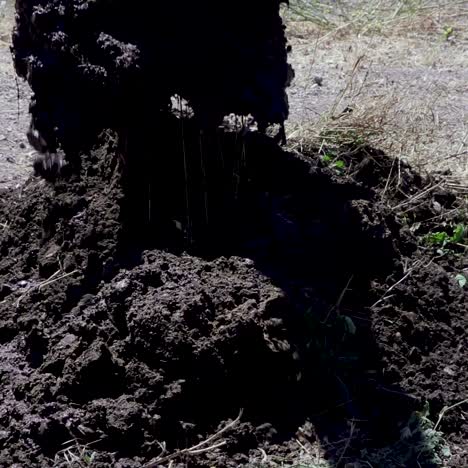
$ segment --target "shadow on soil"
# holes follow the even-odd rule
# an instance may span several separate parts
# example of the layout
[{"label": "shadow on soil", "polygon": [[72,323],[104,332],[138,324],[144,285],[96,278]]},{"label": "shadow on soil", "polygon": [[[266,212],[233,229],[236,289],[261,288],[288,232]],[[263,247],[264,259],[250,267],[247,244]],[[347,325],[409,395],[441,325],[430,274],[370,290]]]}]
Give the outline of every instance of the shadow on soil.
[{"label": "shadow on soil", "polygon": [[[131,159],[129,180],[138,182],[127,188],[131,213],[144,224],[133,220],[127,233],[131,244],[154,248],[155,244],[179,253],[186,249],[192,254],[207,259],[236,256],[253,260],[256,269],[281,291],[280,310],[270,313],[284,325],[283,347],[293,354],[284,362],[264,356],[260,361],[253,357],[260,355],[255,349],[246,349],[238,386],[231,382],[227,391],[245,411],[244,416],[255,426],[268,421],[275,429],[270,444],[288,445],[288,455],[266,452],[271,463],[301,463],[296,455],[316,436],[332,466],[345,466],[347,462],[370,461],[378,466],[438,466],[436,451],[441,442],[431,433],[432,440],[426,440],[429,427],[424,410],[424,400],[402,390],[386,364],[382,362],[379,341],[374,335],[374,321],[393,278],[405,276],[403,260],[417,251],[415,240],[401,232],[402,225],[379,198],[378,188],[393,163],[381,153],[365,147],[356,158],[359,163],[353,178],[320,163],[320,158],[303,156],[282,150],[267,138],[257,134],[200,134],[188,124],[176,120],[165,129],[166,140],[149,154],[145,154],[146,142],[135,138],[143,146],[129,149],[130,154],[139,154],[143,160]],[[422,183],[413,173],[405,183]],[[209,397],[201,407],[207,407],[213,395]]]}]

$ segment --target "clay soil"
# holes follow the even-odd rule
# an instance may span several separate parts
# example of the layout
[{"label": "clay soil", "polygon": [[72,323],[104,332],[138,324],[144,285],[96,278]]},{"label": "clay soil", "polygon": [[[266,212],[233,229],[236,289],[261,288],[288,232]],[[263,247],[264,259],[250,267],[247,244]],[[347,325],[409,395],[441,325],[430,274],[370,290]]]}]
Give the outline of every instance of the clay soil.
[{"label": "clay soil", "polygon": [[[397,172],[391,159],[367,147],[348,155],[346,172],[327,165],[319,154],[302,155],[281,150],[267,138],[251,132],[243,140],[234,134],[218,135],[217,145],[212,147],[205,177],[189,183],[191,201],[199,191],[205,194],[201,207],[212,206],[210,222],[192,223],[191,234],[175,239],[169,229],[160,231],[161,221],[136,223],[134,204],[141,195],[123,176],[111,139],[91,155],[83,155],[81,172],[51,184],[36,178],[1,196],[0,327],[0,465],[7,467],[91,466],[100,467],[185,466],[319,466],[317,460],[332,466],[466,466],[468,430],[465,404],[449,409],[433,431],[441,411],[466,399],[468,388],[466,362],[467,296],[454,277],[467,266],[462,247],[453,246],[442,254],[419,239],[444,221],[456,223],[463,209],[456,197],[402,165]],[[180,230],[177,214],[186,201],[170,202],[159,193],[147,200]],[[174,165],[164,171],[176,170],[179,153],[173,150]],[[225,172],[217,170],[216,155],[223,160]],[[433,189],[415,198],[429,184]],[[182,184],[171,189],[184,192]],[[190,217],[198,219],[195,207]]]}]

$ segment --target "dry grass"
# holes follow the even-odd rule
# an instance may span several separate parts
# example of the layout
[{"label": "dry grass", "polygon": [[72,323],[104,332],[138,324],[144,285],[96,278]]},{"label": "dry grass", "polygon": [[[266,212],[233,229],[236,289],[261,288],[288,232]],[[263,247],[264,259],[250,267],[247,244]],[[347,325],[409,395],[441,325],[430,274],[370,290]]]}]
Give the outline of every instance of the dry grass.
[{"label": "dry grass", "polygon": [[66,466],[69,468],[90,468],[94,466],[94,459],[97,453],[91,449],[89,444],[82,445],[77,440],[71,440],[65,444],[65,448],[57,453],[53,462],[53,466]]},{"label": "dry grass", "polygon": [[331,31],[339,29],[351,30],[356,33],[364,33],[372,31],[382,32],[386,30],[412,25],[420,19],[424,19],[428,16],[446,16],[447,12],[453,16],[457,16],[460,12],[465,12],[468,8],[466,0],[448,0],[444,1],[428,0],[291,0],[289,7],[285,8],[285,16],[289,22],[309,22],[323,28],[327,28]]},{"label": "dry grass", "polygon": [[[409,161],[423,171],[450,171],[452,176],[447,175],[450,182],[461,190],[468,186],[468,11],[468,1],[454,1],[447,3],[421,0],[403,1],[335,1],[332,6],[310,0],[295,0],[286,15],[290,37],[293,44],[292,62],[296,69],[297,77],[291,92],[291,121],[287,129],[293,146],[300,147],[308,143],[315,145],[339,145],[343,143],[368,143]],[[317,75],[323,79],[324,87],[320,86],[313,78]],[[353,111],[343,113],[344,108]]]}]

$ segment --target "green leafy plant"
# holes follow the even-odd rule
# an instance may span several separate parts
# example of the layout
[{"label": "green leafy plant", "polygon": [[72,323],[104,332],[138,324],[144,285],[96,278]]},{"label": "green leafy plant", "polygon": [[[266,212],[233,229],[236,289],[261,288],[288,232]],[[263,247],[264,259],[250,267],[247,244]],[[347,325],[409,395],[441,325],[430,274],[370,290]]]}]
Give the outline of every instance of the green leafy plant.
[{"label": "green leafy plant", "polygon": [[338,170],[343,171],[345,170],[346,166],[345,162],[342,160],[337,160],[333,165],[334,168]]},{"label": "green leafy plant", "polygon": [[454,28],[449,26],[445,26],[443,32],[444,37],[446,41],[449,41],[453,36],[454,32]]},{"label": "green leafy plant", "polygon": [[328,164],[332,163],[333,159],[332,155],[326,154],[322,157],[322,161],[326,164]]},{"label": "green leafy plant", "polygon": [[425,242],[430,245],[437,246],[441,248],[445,248],[448,244],[463,245],[466,239],[468,232],[467,226],[463,224],[459,224],[454,227],[451,235],[444,231],[438,231],[432,232],[428,234],[424,237]]},{"label": "green leafy plant", "polygon": [[465,275],[460,273],[455,276],[455,280],[456,280],[460,287],[460,288],[464,288],[466,285],[468,281],[468,279]]},{"label": "green leafy plant", "polygon": [[322,157],[322,162],[326,165],[334,169],[338,172],[340,173],[344,172],[346,168],[346,164],[345,161],[338,159],[332,155],[325,153]]},{"label": "green leafy plant", "polygon": [[462,243],[465,239],[467,237],[468,231],[467,227],[463,224],[458,224],[454,229],[453,234],[449,241],[455,243]]},{"label": "green leafy plant", "polygon": [[436,231],[438,232],[433,232],[428,234],[425,236],[425,240],[428,244],[436,246],[444,247],[447,243],[448,242],[450,237],[449,236],[446,232],[440,231]]},{"label": "green leafy plant", "polygon": [[443,435],[429,418],[429,407],[427,403],[421,411],[414,411],[405,425],[401,428],[399,440],[390,446],[379,448],[372,448],[361,450],[361,457],[372,466],[390,468],[396,468],[404,466],[414,466],[414,461],[417,460],[419,466],[443,466],[445,461],[451,458],[451,451],[446,441],[444,440]]}]

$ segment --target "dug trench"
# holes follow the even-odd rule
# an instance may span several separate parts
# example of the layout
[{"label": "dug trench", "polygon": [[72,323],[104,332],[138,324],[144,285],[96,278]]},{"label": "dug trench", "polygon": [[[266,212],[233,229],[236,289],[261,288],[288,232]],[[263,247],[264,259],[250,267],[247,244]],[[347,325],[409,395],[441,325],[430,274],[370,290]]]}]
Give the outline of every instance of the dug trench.
[{"label": "dug trench", "polygon": [[368,147],[350,153],[345,172],[325,163],[319,152],[304,155],[282,149],[260,133],[201,132],[189,122],[173,118],[162,125],[157,145],[150,145],[151,131],[128,151],[134,155],[124,167],[111,134],[100,148],[82,156],[80,171],[51,183],[31,178],[21,189],[1,194],[0,289],[0,467],[283,466],[314,466],[318,442],[331,466],[440,467],[444,457],[447,466],[465,466],[468,428],[460,405],[447,412],[434,432],[431,428],[444,406],[452,406],[467,396],[466,332],[468,318],[466,294],[453,277],[467,259],[453,252],[440,257],[430,248],[424,248],[409,227],[418,223],[429,232],[432,218],[443,212],[455,217],[456,198],[439,188],[411,201],[430,182],[403,165],[396,175],[393,160]]}]

